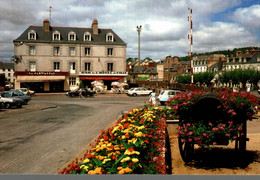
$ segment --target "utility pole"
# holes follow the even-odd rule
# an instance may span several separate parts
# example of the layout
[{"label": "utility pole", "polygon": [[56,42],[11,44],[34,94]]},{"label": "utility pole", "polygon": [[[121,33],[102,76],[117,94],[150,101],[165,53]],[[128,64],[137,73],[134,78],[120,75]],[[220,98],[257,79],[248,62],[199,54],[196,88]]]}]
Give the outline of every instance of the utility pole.
[{"label": "utility pole", "polygon": [[140,25],[141,26],[137,26],[138,38],[138,59],[140,62],[140,34],[142,26]]},{"label": "utility pole", "polygon": [[188,16],[188,21],[190,21],[190,34],[188,36],[188,40],[190,37],[191,42],[190,40],[190,50],[191,66],[191,88],[192,92],[194,89],[193,85],[194,81],[193,76],[193,42],[192,27],[192,9],[188,8],[189,11],[190,9],[190,16]]}]

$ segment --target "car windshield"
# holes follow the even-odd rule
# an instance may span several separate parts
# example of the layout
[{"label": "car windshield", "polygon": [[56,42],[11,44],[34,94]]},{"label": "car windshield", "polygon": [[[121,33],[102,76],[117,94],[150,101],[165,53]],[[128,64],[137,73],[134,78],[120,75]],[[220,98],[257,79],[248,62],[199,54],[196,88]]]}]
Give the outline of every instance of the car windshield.
[{"label": "car windshield", "polygon": [[130,91],[133,91],[134,89],[135,88],[131,88]]}]

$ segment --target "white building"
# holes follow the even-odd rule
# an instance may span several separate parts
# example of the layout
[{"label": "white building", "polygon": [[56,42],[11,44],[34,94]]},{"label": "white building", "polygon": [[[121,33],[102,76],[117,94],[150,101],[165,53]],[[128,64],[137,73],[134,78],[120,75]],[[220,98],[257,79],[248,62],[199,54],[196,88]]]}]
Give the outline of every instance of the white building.
[{"label": "white building", "polygon": [[112,81],[125,80],[127,75],[126,68],[126,43],[111,29],[104,29],[98,28],[98,22],[95,18],[91,28],[65,27],[50,26],[49,20],[43,20],[43,26],[29,26],[18,38],[14,40],[15,66],[15,76],[16,74],[15,88],[27,87],[38,92],[68,91],[68,90],[77,88],[81,82],[86,86],[90,87],[93,80],[103,80],[109,89]]}]

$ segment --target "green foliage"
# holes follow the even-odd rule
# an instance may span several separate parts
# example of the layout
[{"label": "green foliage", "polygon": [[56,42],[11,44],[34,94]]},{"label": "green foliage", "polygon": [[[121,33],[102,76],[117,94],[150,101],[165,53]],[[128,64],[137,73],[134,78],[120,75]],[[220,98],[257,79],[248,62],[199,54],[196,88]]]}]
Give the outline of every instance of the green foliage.
[{"label": "green foliage", "polygon": [[176,80],[178,83],[189,84],[191,83],[191,76],[189,75],[185,75],[181,76],[178,76]]},{"label": "green foliage", "polygon": [[[202,73],[198,73],[194,74],[194,83],[198,83],[202,84],[205,83],[206,85],[210,85],[211,83],[211,81],[214,77],[214,72],[200,72]],[[191,82],[191,76],[189,75],[185,75],[183,76],[179,76],[176,81],[179,83],[188,84],[192,83]]]},{"label": "green foliage", "polygon": [[79,88],[84,88],[84,84],[81,82],[80,81]]},{"label": "green foliage", "polygon": [[257,83],[260,78],[260,72],[254,69],[250,68],[246,69],[237,69],[229,71],[224,71],[219,75],[218,80],[219,81],[222,83],[227,83],[231,81],[233,84],[237,84],[242,83],[245,88],[245,85],[248,80],[251,83],[257,84]]}]

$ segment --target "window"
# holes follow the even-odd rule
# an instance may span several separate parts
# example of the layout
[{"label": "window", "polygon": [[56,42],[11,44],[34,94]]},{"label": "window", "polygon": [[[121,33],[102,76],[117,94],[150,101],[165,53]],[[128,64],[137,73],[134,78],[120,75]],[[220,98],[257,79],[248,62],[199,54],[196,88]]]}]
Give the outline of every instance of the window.
[{"label": "window", "polygon": [[29,46],[29,55],[35,55],[35,46]]},{"label": "window", "polygon": [[76,78],[74,77],[70,77],[69,80],[69,85],[71,86],[75,86],[76,84]]},{"label": "window", "polygon": [[28,40],[36,40],[36,32],[34,30],[30,30],[28,34]]},{"label": "window", "polygon": [[75,47],[70,47],[69,50],[69,55],[71,56],[75,55]]},{"label": "window", "polygon": [[55,72],[59,72],[60,70],[60,62],[54,62],[54,70]]},{"label": "window", "polygon": [[68,40],[71,41],[75,41],[76,39],[76,33],[74,32],[70,32],[68,35]]},{"label": "window", "polygon": [[109,71],[113,71],[113,63],[108,63],[107,66],[107,70]]},{"label": "window", "polygon": [[8,73],[8,77],[11,77],[11,75],[12,74]]},{"label": "window", "polygon": [[84,41],[91,41],[91,34],[89,32],[85,32],[84,35]]},{"label": "window", "polygon": [[33,61],[29,62],[29,71],[31,71],[35,72],[36,70],[36,62],[31,62]]},{"label": "window", "polygon": [[55,55],[59,55],[60,53],[60,47],[54,47],[53,51],[54,49],[53,54]]},{"label": "window", "polygon": [[90,62],[86,62],[85,65],[85,71],[90,71],[91,69],[91,63]]},{"label": "window", "polygon": [[12,69],[8,69],[9,73],[11,70]]},{"label": "window", "polygon": [[4,67],[3,70],[4,71],[5,71]]},{"label": "window", "polygon": [[91,48],[87,47],[85,49],[85,55],[90,55],[90,49]]},{"label": "window", "polygon": [[107,54],[108,56],[112,56],[113,54],[113,48],[108,48],[107,50]]},{"label": "window", "polygon": [[76,63],[74,62],[70,62],[69,66],[70,68],[70,73],[76,73]]},{"label": "window", "polygon": [[112,33],[108,33],[106,36],[106,41],[109,42],[113,42],[113,34]]},{"label": "window", "polygon": [[53,34],[53,40],[59,41],[60,39],[60,33],[57,31],[56,30]]}]

